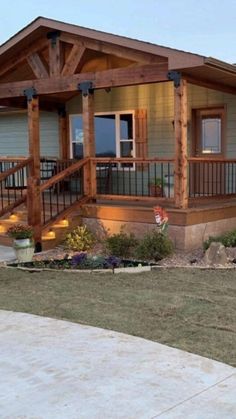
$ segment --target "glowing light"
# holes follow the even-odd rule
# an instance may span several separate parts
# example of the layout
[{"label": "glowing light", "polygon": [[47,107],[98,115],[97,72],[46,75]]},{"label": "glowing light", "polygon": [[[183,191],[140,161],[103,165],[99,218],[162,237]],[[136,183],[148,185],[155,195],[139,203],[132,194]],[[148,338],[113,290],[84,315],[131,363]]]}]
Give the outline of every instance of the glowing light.
[{"label": "glowing light", "polygon": [[11,213],[9,217],[9,220],[13,222],[18,221],[19,218],[18,217],[15,213]]}]

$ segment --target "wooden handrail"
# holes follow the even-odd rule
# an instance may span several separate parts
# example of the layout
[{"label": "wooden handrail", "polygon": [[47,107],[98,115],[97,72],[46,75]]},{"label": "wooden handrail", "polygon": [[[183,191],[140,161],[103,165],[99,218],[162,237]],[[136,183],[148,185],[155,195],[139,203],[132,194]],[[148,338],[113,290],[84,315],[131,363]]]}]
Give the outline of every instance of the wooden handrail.
[{"label": "wooden handrail", "polygon": [[161,162],[174,162],[174,158],[149,158],[145,159],[141,158],[132,158],[134,157],[128,158],[114,158],[106,157],[108,158],[102,157],[91,157],[90,160],[95,163],[141,163],[146,164],[150,162],[150,163]]},{"label": "wooden handrail", "polygon": [[15,157],[5,156],[0,156],[0,162],[22,162],[28,160],[28,157],[17,157],[13,156]]},{"label": "wooden handrail", "polygon": [[19,163],[14,167],[4,172],[0,173],[0,181],[1,181],[5,180],[8,176],[12,175],[32,162],[32,158],[27,158],[29,159],[26,159],[20,163]]},{"label": "wooden handrail", "polygon": [[59,173],[55,175],[50,179],[40,186],[40,191],[42,192],[47,189],[51,187],[68,176],[79,170],[81,168],[86,164],[88,163],[90,159],[89,158],[85,158],[72,164],[67,168],[63,170]]},{"label": "wooden handrail", "polygon": [[191,157],[187,159],[189,163],[190,162],[201,162],[210,163],[214,162],[229,163],[236,163],[236,159],[232,159],[218,158],[214,158],[196,157]]}]

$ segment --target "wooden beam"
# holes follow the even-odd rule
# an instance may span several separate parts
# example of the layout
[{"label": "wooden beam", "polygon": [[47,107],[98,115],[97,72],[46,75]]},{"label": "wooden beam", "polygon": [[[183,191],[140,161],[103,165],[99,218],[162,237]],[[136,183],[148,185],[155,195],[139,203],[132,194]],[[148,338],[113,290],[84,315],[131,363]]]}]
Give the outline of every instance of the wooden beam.
[{"label": "wooden beam", "polygon": [[59,138],[60,158],[63,159],[68,159],[69,157],[69,152],[68,154],[69,148],[68,138],[67,123],[67,117],[66,112],[62,109],[63,110],[59,111]]},{"label": "wooden beam", "polygon": [[34,87],[38,94],[52,94],[77,91],[78,84],[84,81],[89,81],[93,82],[93,87],[99,89],[99,88],[116,87],[141,84],[160,82],[168,81],[167,74],[167,64],[155,64],[151,65],[146,65],[129,68],[123,68],[107,70],[103,71],[77,74],[72,76],[63,77],[59,77],[51,79],[30,80],[17,82],[5,83],[0,83],[0,99],[3,98],[16,97],[23,96],[23,91],[28,88]]},{"label": "wooden beam", "polygon": [[20,63],[26,60],[27,60],[27,56],[33,54],[33,53],[42,49],[47,45],[47,40],[43,39],[38,42],[35,42],[29,45],[28,48],[24,49],[20,52],[17,53],[17,56],[14,55],[13,57],[9,59],[4,63],[0,65],[0,77],[6,73],[12,70],[17,67]]},{"label": "wooden beam", "polygon": [[[94,95],[92,92],[87,94],[82,94],[82,108],[83,112],[82,116],[83,122],[83,143],[84,149],[83,147],[84,158],[91,157],[95,157],[95,144],[94,121]],[[91,165],[86,165],[84,168],[84,195],[91,195],[92,185],[92,176]],[[96,189],[96,185],[93,185],[93,189]],[[93,179],[94,182],[94,176]],[[96,184],[96,179],[95,182]]]},{"label": "wooden beam", "polygon": [[56,77],[60,75],[61,69],[61,57],[60,44],[60,40],[59,36],[55,36],[54,38],[49,40],[49,63],[50,77]]},{"label": "wooden beam", "polygon": [[145,64],[158,63],[163,62],[167,62],[167,59],[164,57],[158,56],[154,54],[144,52],[136,50],[132,48],[128,48],[113,44],[113,45],[99,41],[95,40],[90,40],[87,38],[83,38],[79,40],[78,37],[64,33],[62,33],[60,38],[63,42],[70,43],[76,45],[107,54],[113,55],[118,57]]},{"label": "wooden beam", "polygon": [[34,230],[34,238],[37,249],[40,249],[41,243],[42,238],[41,237],[42,232],[41,225],[41,204],[40,181],[40,146],[39,123],[39,102],[37,97],[35,97],[30,100],[28,97],[28,127],[29,149],[29,156],[33,159],[27,185],[27,196],[28,218],[28,223],[33,226]]},{"label": "wooden beam", "polygon": [[188,83],[202,87],[203,87],[217,91],[219,91],[230,94],[236,94],[236,87],[228,85],[223,84],[218,82],[215,82],[204,79],[198,79],[194,77],[186,75],[184,75],[184,77]]},{"label": "wooden beam", "polygon": [[174,117],[175,139],[175,159],[174,182],[174,198],[176,207],[184,209],[188,207],[188,185],[187,172],[188,168],[187,149],[187,81],[181,78],[179,87],[174,87]]},{"label": "wooden beam", "polygon": [[37,52],[33,52],[35,53],[30,54],[27,58],[28,63],[30,66],[35,75],[38,79],[50,77],[49,76],[48,72],[45,66],[38,53]]},{"label": "wooden beam", "polygon": [[64,76],[72,75],[75,73],[76,69],[80,62],[82,58],[85,51],[85,48],[78,45],[74,45],[71,50],[67,59],[62,70],[61,75]]}]

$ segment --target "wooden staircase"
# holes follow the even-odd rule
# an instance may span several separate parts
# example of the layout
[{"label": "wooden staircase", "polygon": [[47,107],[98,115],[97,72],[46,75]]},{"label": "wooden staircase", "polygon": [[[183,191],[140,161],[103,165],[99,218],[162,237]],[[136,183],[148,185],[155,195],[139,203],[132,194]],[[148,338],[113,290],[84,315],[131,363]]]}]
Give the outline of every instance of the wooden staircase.
[{"label": "wooden staircase", "polygon": [[[51,249],[60,244],[65,240],[67,234],[79,225],[81,224],[81,218],[77,211],[73,210],[75,211],[68,212],[66,216],[60,217],[53,222],[49,225],[44,227],[42,233],[42,249],[47,250]],[[0,245],[9,246],[13,246],[13,239],[7,236],[7,232],[8,228],[12,225],[16,223],[27,224],[27,210],[25,205],[22,205],[13,212],[7,215],[0,219]]]}]

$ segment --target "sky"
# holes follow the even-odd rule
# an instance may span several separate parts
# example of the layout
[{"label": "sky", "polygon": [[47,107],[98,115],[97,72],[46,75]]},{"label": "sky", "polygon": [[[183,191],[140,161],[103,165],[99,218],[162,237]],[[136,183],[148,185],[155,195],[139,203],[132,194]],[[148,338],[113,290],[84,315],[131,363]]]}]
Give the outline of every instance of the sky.
[{"label": "sky", "polygon": [[236,0],[109,0],[21,0],[1,0],[0,27],[0,45],[37,17],[42,16],[78,25],[155,43],[166,46],[217,58],[230,63],[236,63]]}]

